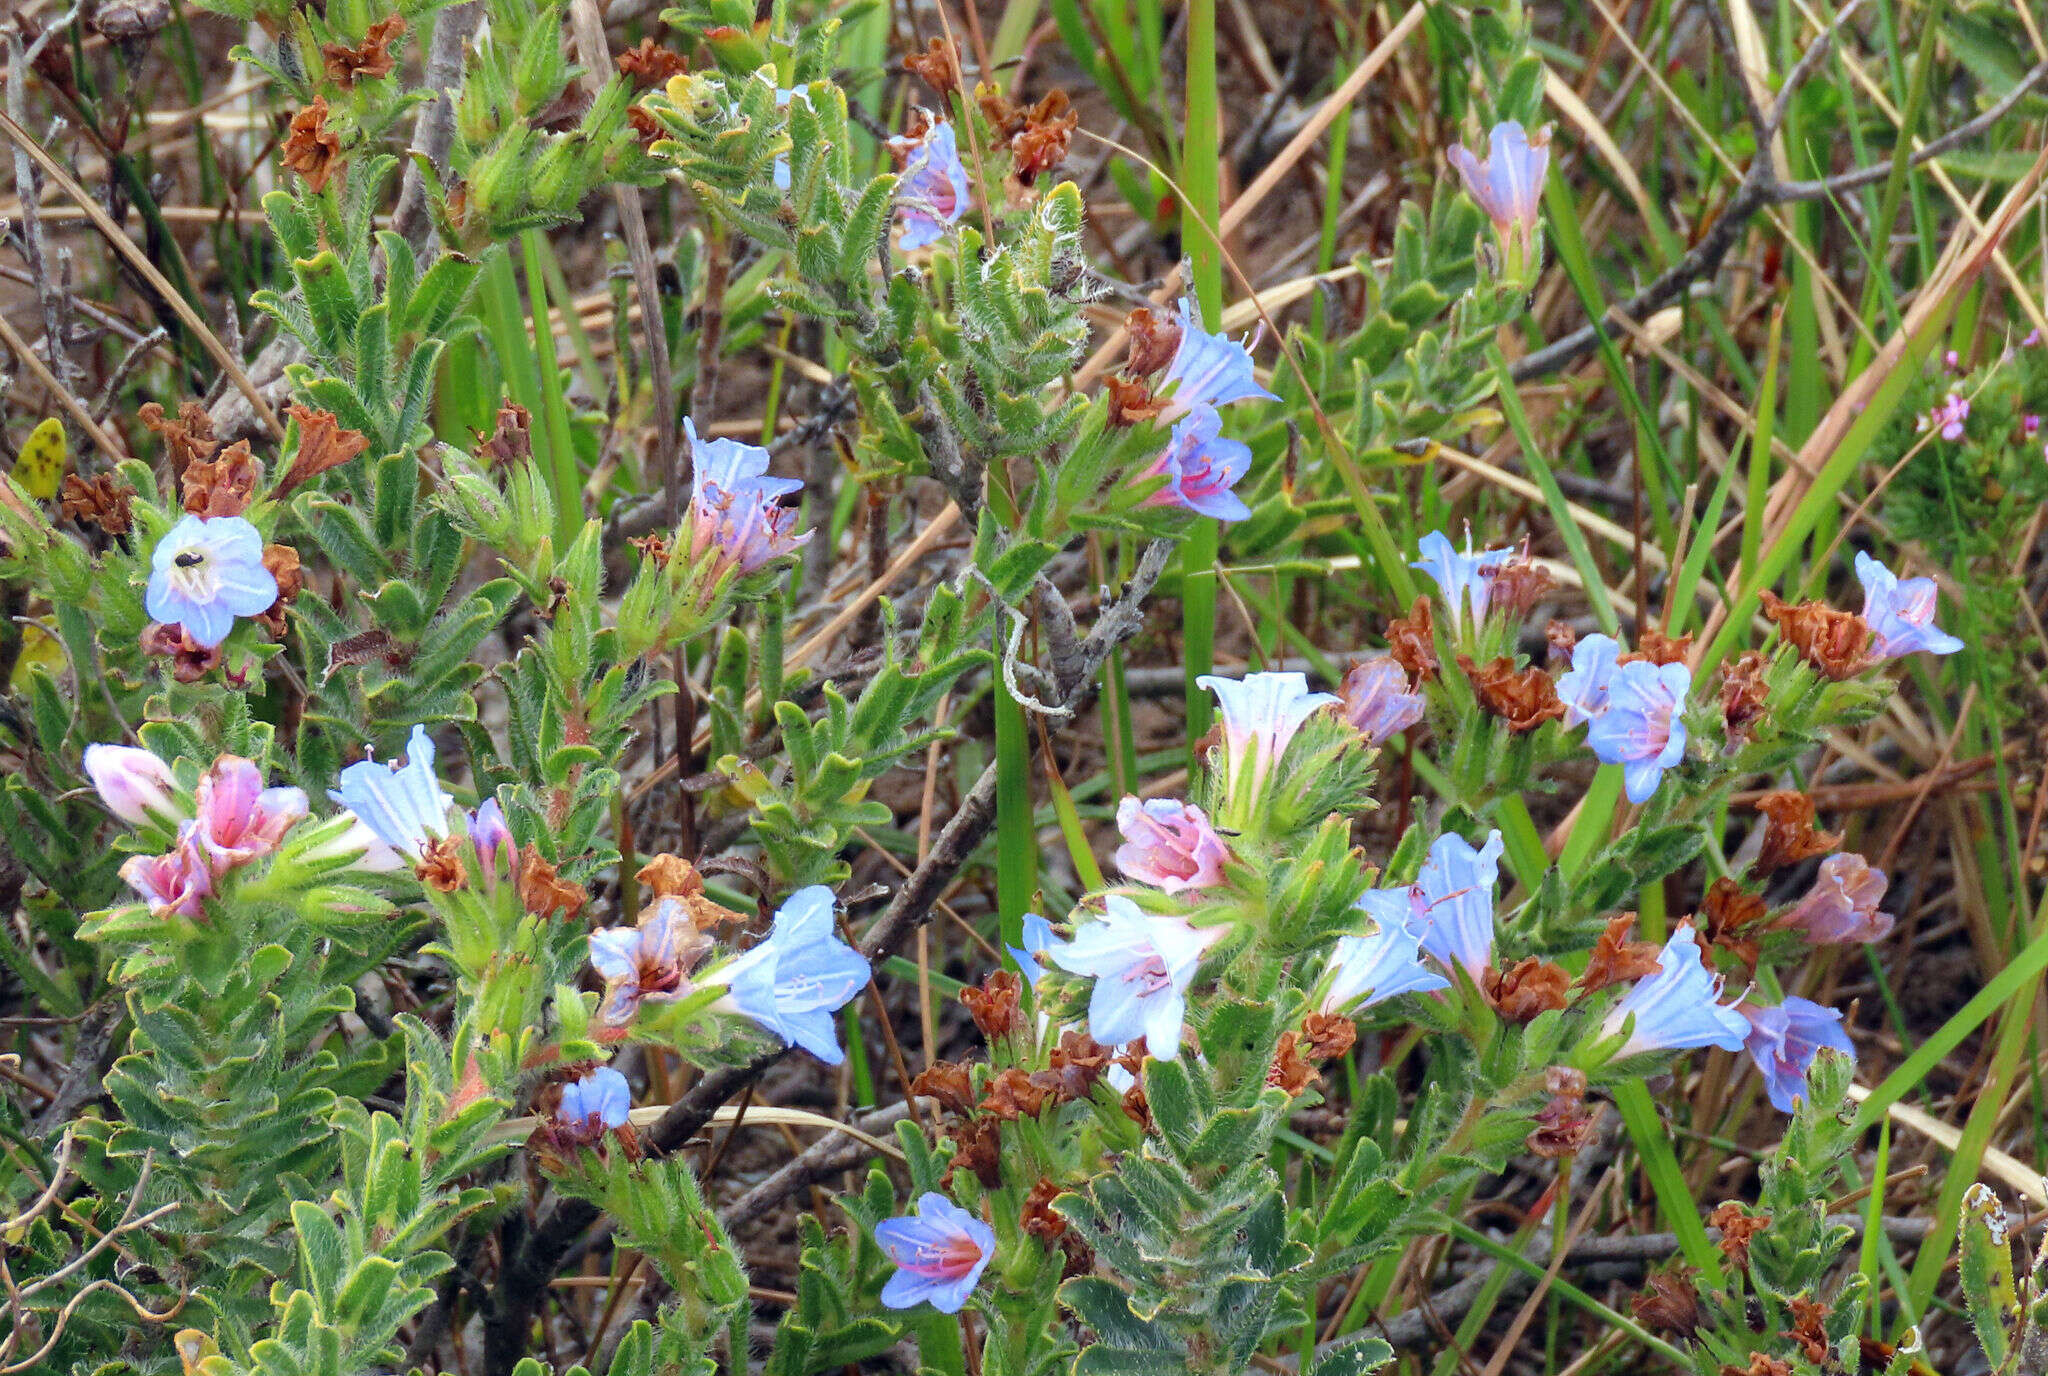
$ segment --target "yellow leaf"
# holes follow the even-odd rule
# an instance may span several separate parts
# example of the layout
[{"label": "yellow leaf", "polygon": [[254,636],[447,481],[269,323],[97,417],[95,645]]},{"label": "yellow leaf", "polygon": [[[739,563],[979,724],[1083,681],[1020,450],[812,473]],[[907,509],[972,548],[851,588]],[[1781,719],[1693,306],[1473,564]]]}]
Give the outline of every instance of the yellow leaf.
[{"label": "yellow leaf", "polygon": [[32,623],[22,626],[23,638],[21,647],[10,681],[10,691],[21,691],[29,682],[28,676],[34,668],[41,666],[55,681],[60,677],[66,662],[64,651],[60,642]]},{"label": "yellow leaf", "polygon": [[13,478],[29,496],[38,500],[50,500],[56,497],[68,463],[68,445],[62,423],[52,416],[41,422],[23,445],[12,471]]}]

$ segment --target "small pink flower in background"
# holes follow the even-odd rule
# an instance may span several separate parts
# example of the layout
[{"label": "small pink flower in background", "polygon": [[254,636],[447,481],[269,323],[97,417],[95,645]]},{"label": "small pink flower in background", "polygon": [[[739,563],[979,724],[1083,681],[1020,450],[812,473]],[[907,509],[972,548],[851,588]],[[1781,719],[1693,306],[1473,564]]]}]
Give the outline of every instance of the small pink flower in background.
[{"label": "small pink flower in background", "polygon": [[197,840],[215,876],[274,851],[286,832],[309,812],[307,795],[295,787],[264,788],[261,770],[252,760],[224,754],[203,774],[197,789]]},{"label": "small pink flower in background", "polygon": [[1970,413],[1969,400],[1952,391],[1932,412],[1920,418],[1916,428],[1920,432],[1936,428],[1943,439],[1953,442],[1962,439],[1966,433],[1965,423]]},{"label": "small pink flower in background", "polygon": [[1204,889],[1223,882],[1222,864],[1231,857],[1228,848],[1200,808],[1178,800],[1158,799],[1142,801],[1134,796],[1126,796],[1118,806],[1117,825],[1126,842],[1114,854],[1117,865],[1126,877],[1155,886],[1169,893]]},{"label": "small pink flower in background", "polygon": [[198,823],[189,821],[180,828],[178,844],[164,855],[132,857],[121,866],[120,875],[142,898],[154,916],[174,916],[197,919],[203,915],[203,900],[213,892],[211,871],[196,839]]},{"label": "small pink flower in background", "polygon": [[2040,434],[2042,422],[2041,417],[2036,414],[2027,414],[2022,421],[2023,437],[2030,441]]},{"label": "small pink flower in background", "polygon": [[1949,349],[1944,356],[1944,366],[1952,372],[1958,370],[1959,364],[1959,354],[1955,349]]},{"label": "small pink flower in background", "polygon": [[169,765],[148,749],[110,744],[93,744],[85,748],[83,766],[100,798],[114,816],[133,827],[157,823],[175,824],[187,814],[173,796],[178,788]]},{"label": "small pink flower in background", "polygon": [[1814,943],[1866,943],[1881,940],[1893,928],[1894,918],[1877,910],[1889,885],[1886,875],[1855,853],[1839,853],[1821,862],[1812,890],[1781,919],[1780,926],[1802,931]]},{"label": "small pink flower in background", "polygon": [[1372,742],[1384,741],[1422,720],[1426,703],[1422,695],[1411,691],[1407,670],[1389,655],[1380,655],[1354,665],[1346,674],[1340,686],[1340,714]]}]

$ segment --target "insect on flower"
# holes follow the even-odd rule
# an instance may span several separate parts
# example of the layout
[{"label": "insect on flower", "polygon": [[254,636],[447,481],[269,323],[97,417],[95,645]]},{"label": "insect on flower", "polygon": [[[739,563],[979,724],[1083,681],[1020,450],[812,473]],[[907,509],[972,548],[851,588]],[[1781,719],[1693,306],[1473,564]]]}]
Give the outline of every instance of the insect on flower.
[{"label": "insect on flower", "polygon": [[240,516],[205,517],[186,515],[158,542],[152,554],[152,569],[145,596],[146,610],[158,622],[179,624],[196,644],[206,649],[219,645],[229,634],[237,617],[253,617],[269,609],[278,598],[277,580],[263,562],[264,540],[254,525]]}]

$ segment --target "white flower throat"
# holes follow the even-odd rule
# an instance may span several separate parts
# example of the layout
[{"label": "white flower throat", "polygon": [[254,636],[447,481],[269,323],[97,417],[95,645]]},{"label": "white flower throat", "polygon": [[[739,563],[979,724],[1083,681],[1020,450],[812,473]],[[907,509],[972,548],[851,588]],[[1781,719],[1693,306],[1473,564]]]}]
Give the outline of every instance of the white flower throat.
[{"label": "white flower throat", "polygon": [[204,550],[194,548],[178,553],[165,573],[173,591],[179,595],[195,602],[209,602],[217,596],[219,588],[219,578],[215,563]]}]

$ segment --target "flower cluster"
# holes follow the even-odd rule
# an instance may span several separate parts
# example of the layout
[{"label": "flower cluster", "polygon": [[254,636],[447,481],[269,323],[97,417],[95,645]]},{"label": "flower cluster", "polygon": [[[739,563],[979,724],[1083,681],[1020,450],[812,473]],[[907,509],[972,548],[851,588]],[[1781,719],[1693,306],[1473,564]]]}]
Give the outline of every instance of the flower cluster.
[{"label": "flower cluster", "polygon": [[96,743],[85,750],[84,769],[111,813],[134,827],[175,828],[175,844],[165,853],[129,858],[120,873],[156,916],[202,917],[204,903],[227,875],[275,852],[287,832],[309,813],[305,792],[294,787],[266,787],[259,767],[251,760],[229,754],[218,757],[200,777],[188,804],[169,765],[148,749]]},{"label": "flower cluster", "polygon": [[[1222,435],[1220,407],[1247,400],[1275,398],[1257,381],[1250,351],[1246,344],[1203,329],[1194,299],[1184,296],[1178,304],[1175,324],[1158,324],[1149,310],[1133,313],[1132,354],[1120,382],[1127,399],[1121,405],[1131,417],[1150,416],[1172,426],[1165,449],[1136,476],[1139,483],[1163,480],[1144,500],[1147,506],[1179,508],[1226,521],[1244,520],[1251,511],[1233,489],[1248,470],[1252,453],[1246,444]],[[1148,389],[1141,378],[1164,368],[1156,389]]]}]

